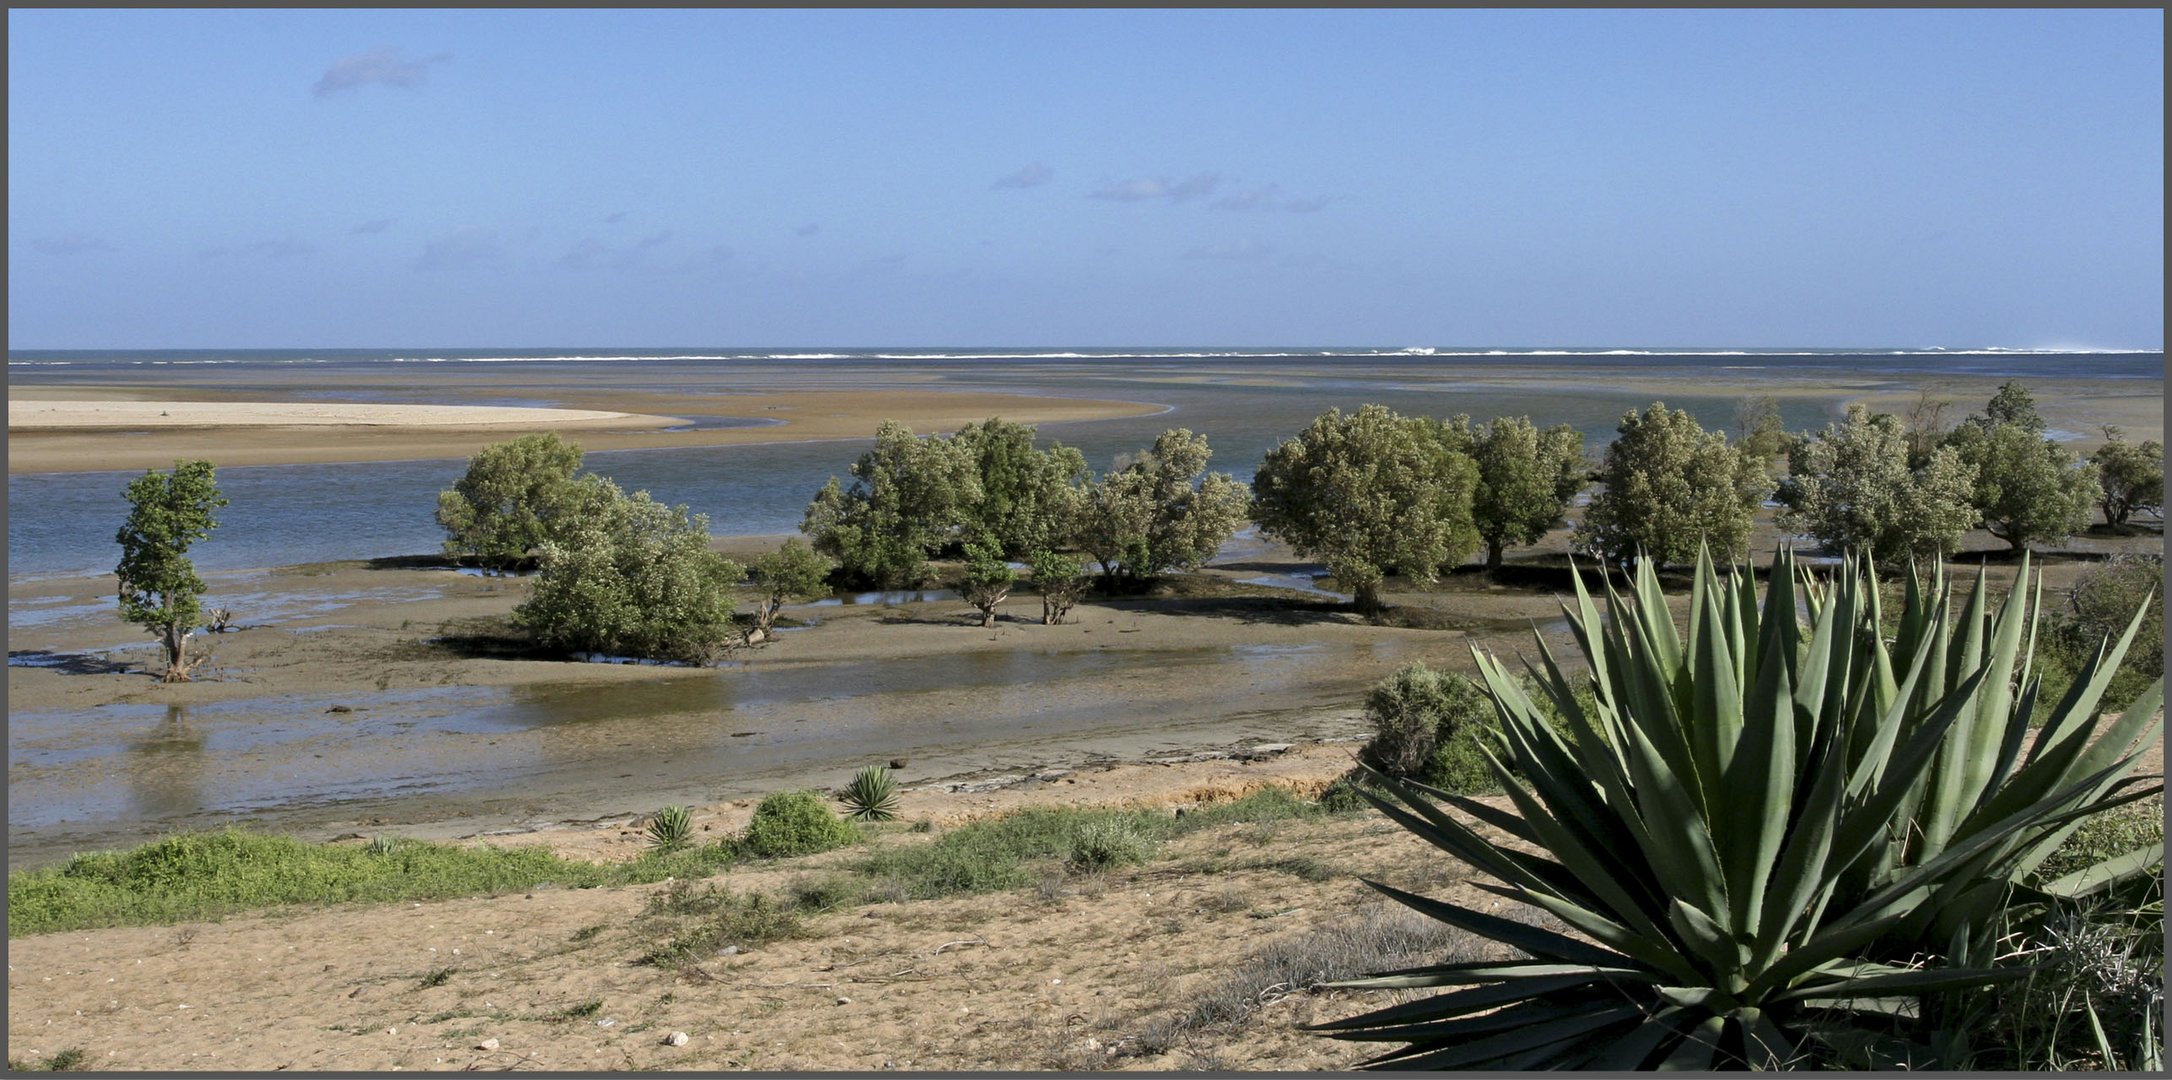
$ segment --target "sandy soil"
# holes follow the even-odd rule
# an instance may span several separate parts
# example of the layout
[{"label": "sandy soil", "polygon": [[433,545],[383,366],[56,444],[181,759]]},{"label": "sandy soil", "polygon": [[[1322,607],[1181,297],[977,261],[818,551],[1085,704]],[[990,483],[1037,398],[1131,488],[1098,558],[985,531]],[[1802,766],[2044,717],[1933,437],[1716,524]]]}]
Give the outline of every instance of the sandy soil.
[{"label": "sandy soil", "polygon": [[[1391,1003],[1396,998],[1282,986],[1254,996],[1241,1020],[1185,1024],[1199,999],[1222,991],[1260,950],[1377,918],[1408,925],[1356,879],[1362,876],[1485,904],[1462,880],[1467,872],[1375,815],[1323,822],[1228,826],[1179,839],[1148,864],[1103,875],[1052,877],[1037,889],[937,901],[873,903],[815,917],[811,937],[742,949],[676,973],[634,962],[654,939],[637,917],[657,886],[585,891],[546,890],[440,903],[285,912],[181,926],[48,935],[10,942],[9,1056],[31,1061],[81,1047],[90,1067],[204,1069],[1021,1069],[1137,1068],[1338,1069],[1364,1058],[1364,1047],[1299,1032],[1293,1026]],[[851,851],[729,871],[717,883],[777,895],[854,855]],[[1270,865],[1277,856],[1305,856],[1326,872],[1318,882]],[[601,1005],[582,1017],[562,1014],[591,1001]],[[672,1031],[690,1036],[680,1048],[665,1043]]]},{"label": "sandy soil", "polygon": [[[88,471],[169,466],[176,459],[204,458],[229,466],[463,457],[514,434],[545,430],[568,432],[588,451],[870,438],[883,420],[896,420],[922,433],[948,431],[994,416],[1034,424],[1153,414],[1164,407],[1145,403],[1000,393],[904,390],[879,392],[817,390],[696,397],[633,391],[586,391],[565,395],[567,408],[241,401],[150,387],[113,387],[90,393],[79,387],[10,387],[8,461],[10,473]],[[719,419],[747,422],[746,426],[704,427]]]}]

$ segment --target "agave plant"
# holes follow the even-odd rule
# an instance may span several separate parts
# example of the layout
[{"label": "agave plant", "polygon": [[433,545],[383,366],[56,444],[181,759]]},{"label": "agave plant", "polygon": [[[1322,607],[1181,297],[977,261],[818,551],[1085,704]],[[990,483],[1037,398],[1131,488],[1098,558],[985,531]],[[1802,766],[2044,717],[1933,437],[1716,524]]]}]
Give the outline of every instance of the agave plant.
[{"label": "agave plant", "polygon": [[[1881,598],[1870,561],[1849,560],[1823,581],[1779,552],[1760,609],[1753,575],[1738,568],[1723,581],[1704,555],[1694,571],[1686,636],[1679,632],[1650,567],[1639,565],[1625,599],[1609,582],[1605,623],[1579,578],[1569,620],[1589,666],[1592,707],[1582,707],[1543,638],[1531,674],[1552,709],[1542,710],[1499,659],[1479,654],[1478,666],[1501,723],[1501,753],[1487,755],[1514,811],[1382,775],[1359,793],[1406,828],[1494,878],[1473,885],[1551,914],[1568,933],[1370,883],[1421,913],[1511,946],[1526,958],[1429,966],[1338,985],[1357,988],[1461,988],[1319,1027],[1342,1038],[1406,1044],[1365,1064],[1418,1069],[1761,1068],[1818,1061],[1880,1067],[1966,1064],[1965,1016],[1990,986],[2028,973],[1996,962],[1996,939],[2012,905],[2069,903],[2162,862],[2162,848],[2140,850],[2046,883],[2033,871],[2086,816],[2163,790],[2128,776],[2138,755],[2159,737],[2160,678],[2117,721],[2098,725],[2097,704],[2140,625],[2092,658],[2033,739],[2027,723],[2041,684],[2029,667],[2041,589],[2024,560],[2016,586],[1993,614],[1982,576],[1956,619],[1941,567],[1909,581],[1895,639],[1881,637]],[[1547,710],[1564,718],[1566,738],[1546,721]]]},{"label": "agave plant", "polygon": [[895,818],[898,802],[895,782],[888,770],[880,765],[859,769],[844,789],[840,797],[846,808],[848,818],[861,821],[887,821]]},{"label": "agave plant", "polygon": [[683,846],[690,840],[692,832],[691,811],[687,806],[673,805],[662,809],[652,816],[645,831],[651,849],[658,852],[672,852]]}]

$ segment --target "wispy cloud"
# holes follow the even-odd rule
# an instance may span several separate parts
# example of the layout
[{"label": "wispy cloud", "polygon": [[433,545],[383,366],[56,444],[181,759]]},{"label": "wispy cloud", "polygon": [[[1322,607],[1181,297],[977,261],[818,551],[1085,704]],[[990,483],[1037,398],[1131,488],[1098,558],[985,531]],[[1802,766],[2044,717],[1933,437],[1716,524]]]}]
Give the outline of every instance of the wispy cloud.
[{"label": "wispy cloud", "polygon": [[428,242],[413,266],[420,270],[454,270],[499,262],[507,253],[495,230],[471,225],[461,227]]},{"label": "wispy cloud", "polygon": [[43,254],[54,255],[73,255],[82,253],[114,250],[113,246],[100,237],[82,232],[72,232],[64,234],[32,239],[32,247]]},{"label": "wispy cloud", "polygon": [[1258,241],[1248,239],[1228,243],[1212,244],[1190,249],[1181,256],[1188,260],[1201,260],[1247,262],[1261,262],[1270,259],[1274,255],[1275,248]]},{"label": "wispy cloud", "polygon": [[625,247],[612,246],[594,238],[583,238],[557,260],[559,266],[567,269],[584,270],[606,265],[622,270],[636,267],[645,263],[650,252],[669,242],[674,234],[669,230],[663,230],[642,237]]},{"label": "wispy cloud", "polygon": [[204,249],[199,254],[204,257],[213,258],[232,256],[253,256],[271,259],[283,259],[300,257],[314,254],[316,248],[307,242],[291,237],[258,240],[234,246],[219,245]]},{"label": "wispy cloud", "polygon": [[997,180],[991,185],[992,189],[1023,189],[1041,186],[1053,181],[1054,171],[1040,162],[1033,162],[1012,173]]},{"label": "wispy cloud", "polygon": [[319,99],[372,84],[411,89],[426,83],[431,66],[451,61],[450,54],[439,54],[416,60],[403,60],[395,49],[387,47],[342,59],[331,66],[316,83],[313,92]]},{"label": "wispy cloud", "polygon": [[1104,183],[1088,195],[1092,198],[1126,202],[1164,199],[1173,203],[1182,203],[1211,195],[1221,183],[1220,174],[1209,172],[1174,181],[1164,178],[1137,178]]},{"label": "wispy cloud", "polygon": [[1213,206],[1218,209],[1237,211],[1281,211],[1295,213],[1311,213],[1324,208],[1328,200],[1324,197],[1305,199],[1283,198],[1278,185],[1270,183],[1258,187],[1228,195],[1216,201]]},{"label": "wispy cloud", "polygon": [[351,231],[350,235],[374,235],[383,233],[389,229],[394,223],[392,219],[374,219],[356,225]]}]

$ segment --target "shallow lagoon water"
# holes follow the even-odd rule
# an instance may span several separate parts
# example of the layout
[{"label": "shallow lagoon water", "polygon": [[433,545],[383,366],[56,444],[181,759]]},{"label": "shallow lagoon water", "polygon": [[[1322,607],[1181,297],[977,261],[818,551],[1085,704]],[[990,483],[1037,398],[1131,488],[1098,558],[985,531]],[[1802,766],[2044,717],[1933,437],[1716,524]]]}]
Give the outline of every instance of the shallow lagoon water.
[{"label": "shallow lagoon water", "polygon": [[[1619,373],[1698,380],[1722,369],[1763,379],[1875,384],[1916,373],[2161,380],[2161,355],[1907,354],[1516,354],[1488,350],[1430,356],[1369,353],[1017,354],[777,354],[716,352],[684,360],[636,354],[605,360],[532,352],[367,353],[10,354],[10,385],[49,385],[105,373],[116,379],[147,374],[191,389],[267,391],[307,398],[333,391],[353,400],[555,401],[580,390],[624,386],[701,397],[812,388],[947,388],[1147,401],[1170,407],[1163,415],[1042,426],[1042,435],[1080,447],[1097,472],[1172,426],[1206,433],[1216,453],[1212,466],[1246,480],[1266,452],[1326,409],[1378,402],[1413,415],[1529,415],[1540,424],[1572,423],[1598,447],[1624,412],[1649,403],[1649,393],[1609,381]],[[220,529],[193,554],[203,568],[255,568],[436,551],[442,537],[432,518],[436,494],[460,475],[461,460],[221,468],[221,486],[231,500]],[[807,501],[829,476],[841,476],[865,444],[848,441],[594,453],[586,464],[623,484],[708,515],[719,536],[794,532]],[[111,536],[127,511],[120,494],[130,472],[9,475],[9,580],[107,572],[118,556]],[[1737,391],[1672,398],[1710,427],[1732,424]],[[1838,390],[1831,401],[1789,400],[1782,417],[1791,429],[1820,426],[1835,413]],[[388,386],[352,385],[395,378]]]},{"label": "shallow lagoon water", "polygon": [[[630,780],[686,798],[727,798],[773,790],[778,783],[834,783],[858,764],[901,756],[937,769],[1046,764],[1057,744],[1069,755],[1126,755],[1247,739],[1284,739],[1328,730],[1293,718],[1340,703],[1353,660],[1372,660],[1373,646],[1285,643],[1171,650],[990,650],[844,663],[766,659],[635,682],[572,683],[520,688],[452,687],[335,697],[293,696],[181,707],[144,704],[10,715],[10,855],[36,863],[86,848],[131,843],[169,830],[246,820],[268,828],[304,828],[418,800],[448,815],[523,804],[529,791],[626,800],[628,813],[654,809],[618,785]],[[1195,673],[1174,696],[1128,677],[1146,665]]]}]

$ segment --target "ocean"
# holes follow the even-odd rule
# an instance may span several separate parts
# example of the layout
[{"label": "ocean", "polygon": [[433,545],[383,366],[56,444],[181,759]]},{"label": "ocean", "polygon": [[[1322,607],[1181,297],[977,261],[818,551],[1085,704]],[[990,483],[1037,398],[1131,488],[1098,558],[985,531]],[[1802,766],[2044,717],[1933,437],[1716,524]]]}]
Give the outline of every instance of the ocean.
[{"label": "ocean", "polygon": [[[2155,381],[2161,395],[2163,353],[1996,350],[1705,351],[1496,349],[768,350],[532,348],[528,349],[9,351],[10,387],[139,384],[278,399],[553,406],[573,391],[632,388],[694,397],[804,389],[959,389],[1152,402],[1166,408],[1156,416],[1042,425],[1040,437],[1079,447],[1098,472],[1172,426],[1205,433],[1216,453],[1211,467],[1247,480],[1266,452],[1327,409],[1377,402],[1411,415],[1528,415],[1541,425],[1572,423],[1595,451],[1609,439],[1622,414],[1659,396],[1713,428],[1730,426],[1738,400],[1764,387],[1817,391],[1781,400],[1789,429],[1821,427],[1850,395],[1960,377]],[[435,552],[442,537],[432,518],[436,494],[460,475],[463,460],[440,460],[221,468],[220,486],[229,499],[219,530],[190,554],[204,570],[234,570]],[[843,476],[864,442],[778,444],[590,453],[586,468],[708,516],[715,535],[792,533],[808,500],[829,476]],[[121,493],[130,473],[10,474],[8,480],[8,575],[11,582],[109,572],[119,555],[113,536],[127,510]],[[1960,399],[1960,414],[1981,404]]]}]

